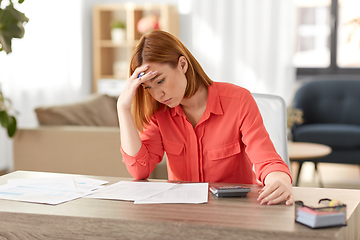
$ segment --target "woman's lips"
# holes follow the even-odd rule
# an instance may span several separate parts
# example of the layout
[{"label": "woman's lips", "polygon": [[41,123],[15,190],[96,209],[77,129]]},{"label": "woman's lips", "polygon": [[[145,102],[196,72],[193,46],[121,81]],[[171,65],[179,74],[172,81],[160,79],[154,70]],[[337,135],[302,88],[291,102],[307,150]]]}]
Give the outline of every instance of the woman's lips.
[{"label": "woman's lips", "polygon": [[162,103],[166,105],[170,102],[171,98],[170,98],[166,100],[162,102]]}]

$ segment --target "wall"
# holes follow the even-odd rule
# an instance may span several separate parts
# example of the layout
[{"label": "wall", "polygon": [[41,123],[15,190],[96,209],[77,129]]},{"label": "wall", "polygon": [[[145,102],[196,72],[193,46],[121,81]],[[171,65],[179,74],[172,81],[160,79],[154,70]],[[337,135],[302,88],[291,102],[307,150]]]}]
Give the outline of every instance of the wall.
[{"label": "wall", "polygon": [[[277,93],[278,86],[288,93],[292,91],[287,84],[293,82],[291,63],[287,56],[282,60],[280,69],[276,66],[275,61],[280,59],[284,54],[271,58],[272,52],[283,50],[287,55],[291,54],[291,39],[291,21],[286,21],[287,15],[292,15],[291,8],[291,0],[243,0],[239,1],[193,0],[156,0],[148,1],[134,0],[133,3],[166,3],[178,6],[180,13],[179,17],[180,27],[180,38],[200,62],[210,77],[217,81],[224,81],[233,82],[259,92]],[[123,0],[79,0],[75,3],[81,5],[79,14],[81,21],[81,65],[80,84],[81,88],[79,92],[69,90],[61,93],[50,92],[38,90],[31,92],[28,88],[26,93],[17,90],[8,92],[13,99],[15,104],[21,104],[19,122],[19,126],[33,126],[35,119],[33,108],[35,103],[30,104],[33,100],[38,104],[41,99],[43,105],[72,101],[79,99],[92,92],[92,68],[93,63],[92,46],[93,26],[92,11],[94,4],[115,3],[124,3],[129,1]],[[213,50],[221,53],[220,67],[208,60],[208,55],[201,55],[206,50],[198,48],[199,40],[204,30],[198,23],[199,18],[203,21],[209,21],[209,25],[214,28],[211,30],[221,37],[222,46],[229,46],[223,52],[216,45]],[[0,131],[0,166],[9,166],[12,158],[11,141]],[[235,50],[246,50],[245,55],[249,56],[251,65],[246,66],[242,64],[239,70],[234,63],[238,60],[239,55]],[[255,39],[263,39],[262,47],[254,51],[245,45],[240,46],[238,41],[243,40],[243,35],[249,36],[243,42],[251,43]],[[267,41],[271,35],[277,36],[280,41]],[[256,74],[260,73],[266,66],[264,77],[259,78]],[[256,25],[250,26],[253,20],[261,27],[257,32]],[[55,2],[48,2],[52,9],[57,9]],[[216,42],[211,35],[204,36],[207,40]],[[32,50],[31,54],[36,54],[37,49],[31,49],[27,46],[27,50]],[[264,53],[267,49],[271,50],[266,59]],[[285,40],[287,36],[283,37],[284,33],[290,35],[290,40]],[[50,47],[62,47],[51,45],[51,41],[47,41]],[[227,61],[232,63],[231,68],[227,67]],[[241,28],[235,20],[241,20]],[[64,2],[65,8],[72,3]],[[266,89],[266,85],[270,85],[273,89]],[[13,45],[21,44],[23,39]],[[250,30],[250,34],[239,31],[246,31]],[[31,87],[31,78],[27,82]],[[25,2],[29,7],[32,2]],[[273,34],[273,30],[281,35]],[[52,102],[48,100],[51,94]],[[266,14],[259,14],[258,10]],[[229,18],[230,14],[235,19]],[[35,22],[33,17],[30,21]],[[16,98],[22,99],[19,102]],[[285,79],[285,84],[281,81]],[[273,47],[276,43],[277,48]]]}]

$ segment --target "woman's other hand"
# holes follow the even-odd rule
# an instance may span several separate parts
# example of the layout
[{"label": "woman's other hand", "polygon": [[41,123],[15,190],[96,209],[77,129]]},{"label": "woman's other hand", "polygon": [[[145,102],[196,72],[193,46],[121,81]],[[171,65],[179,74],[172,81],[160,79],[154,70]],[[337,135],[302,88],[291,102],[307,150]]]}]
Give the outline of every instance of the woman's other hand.
[{"label": "woman's other hand", "polygon": [[292,205],[294,201],[294,197],[293,197],[291,181],[290,177],[286,173],[282,172],[271,172],[266,176],[265,181],[265,185],[259,192],[259,196],[257,200],[260,201],[260,204],[269,204],[267,205],[277,204],[283,202],[287,205]]}]

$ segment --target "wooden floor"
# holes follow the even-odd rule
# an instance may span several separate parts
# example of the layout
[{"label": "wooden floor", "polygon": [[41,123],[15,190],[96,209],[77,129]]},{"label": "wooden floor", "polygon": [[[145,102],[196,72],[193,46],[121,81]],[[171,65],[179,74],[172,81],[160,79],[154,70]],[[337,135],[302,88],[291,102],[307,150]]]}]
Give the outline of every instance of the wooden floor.
[{"label": "wooden floor", "polygon": [[[323,163],[318,163],[318,169],[325,188],[330,188],[353,189],[360,189],[360,166],[358,165],[337,164]],[[300,179],[299,186],[304,187],[319,187],[319,176],[316,175],[314,169],[314,164],[310,162],[305,162],[302,167]],[[298,167],[297,163],[291,163],[292,173],[294,180],[296,177]]]}]

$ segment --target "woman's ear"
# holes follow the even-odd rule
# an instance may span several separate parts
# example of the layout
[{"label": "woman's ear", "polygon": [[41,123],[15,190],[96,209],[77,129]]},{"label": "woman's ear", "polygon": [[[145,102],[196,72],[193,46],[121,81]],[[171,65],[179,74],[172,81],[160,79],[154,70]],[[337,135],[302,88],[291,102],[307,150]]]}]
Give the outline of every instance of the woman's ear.
[{"label": "woman's ear", "polygon": [[180,56],[178,62],[178,66],[184,74],[187,72],[188,67],[188,63],[187,59],[183,56]]}]

